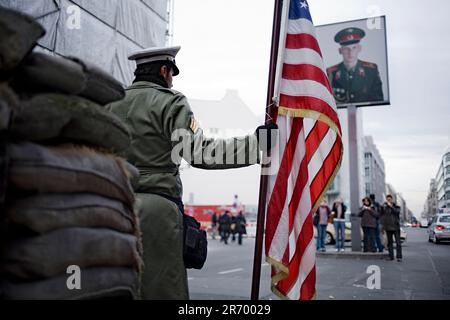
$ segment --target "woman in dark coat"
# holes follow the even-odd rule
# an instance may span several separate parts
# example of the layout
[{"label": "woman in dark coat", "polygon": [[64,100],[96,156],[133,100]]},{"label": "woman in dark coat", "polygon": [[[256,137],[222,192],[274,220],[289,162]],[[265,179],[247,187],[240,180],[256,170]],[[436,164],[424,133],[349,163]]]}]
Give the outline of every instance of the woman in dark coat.
[{"label": "woman in dark coat", "polygon": [[375,243],[375,235],[376,225],[377,221],[376,220],[378,215],[369,197],[366,197],[362,200],[364,205],[360,208],[359,217],[361,217],[361,225],[363,230],[364,236],[364,252],[376,252]]},{"label": "woman in dark coat", "polygon": [[230,233],[231,218],[229,215],[229,211],[225,211],[221,217],[219,219],[219,230],[221,238],[221,242],[222,241],[226,244],[228,244],[228,240]]},{"label": "woman in dark coat", "polygon": [[238,234],[238,244],[241,245],[242,245],[242,240],[243,234],[246,234],[246,220],[241,210],[238,215],[235,219],[236,227],[236,231]]}]

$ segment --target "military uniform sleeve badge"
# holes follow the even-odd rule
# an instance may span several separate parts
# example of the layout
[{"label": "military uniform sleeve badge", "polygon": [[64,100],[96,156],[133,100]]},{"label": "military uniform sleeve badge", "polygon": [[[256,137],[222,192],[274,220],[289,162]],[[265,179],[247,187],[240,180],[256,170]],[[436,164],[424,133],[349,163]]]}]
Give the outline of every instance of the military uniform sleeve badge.
[{"label": "military uniform sleeve badge", "polygon": [[191,119],[190,127],[191,131],[195,134],[198,130],[199,129],[199,125],[197,121],[193,116]]}]

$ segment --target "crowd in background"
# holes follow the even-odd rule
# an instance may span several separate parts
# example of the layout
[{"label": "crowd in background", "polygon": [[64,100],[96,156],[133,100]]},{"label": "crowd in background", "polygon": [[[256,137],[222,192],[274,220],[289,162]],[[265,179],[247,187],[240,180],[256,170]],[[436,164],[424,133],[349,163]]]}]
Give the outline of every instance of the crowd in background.
[{"label": "crowd in background", "polygon": [[[361,219],[361,226],[363,233],[363,252],[384,252],[387,245],[389,255],[388,260],[394,260],[394,238],[396,245],[396,257],[398,261],[402,261],[402,252],[400,236],[400,207],[395,203],[392,195],[387,195],[385,202],[381,205],[375,200],[375,196],[373,194],[362,199],[362,205],[359,210],[358,215]],[[339,196],[330,208],[326,200],[323,200],[317,209],[312,222],[316,226],[317,232],[316,250],[320,252],[325,252],[327,229],[329,223],[333,224],[335,233],[336,251],[338,252],[345,251],[345,214],[347,207]],[[385,234],[386,240],[384,244],[382,240],[382,234]]]}]

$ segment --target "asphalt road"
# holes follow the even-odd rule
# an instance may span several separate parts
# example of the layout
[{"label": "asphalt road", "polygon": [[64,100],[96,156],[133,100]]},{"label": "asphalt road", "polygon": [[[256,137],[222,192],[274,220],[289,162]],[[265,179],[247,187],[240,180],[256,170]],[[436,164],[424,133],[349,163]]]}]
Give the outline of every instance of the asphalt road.
[{"label": "asphalt road", "polygon": [[[426,229],[412,228],[407,228],[408,238],[403,249],[403,262],[385,261],[383,256],[364,256],[344,255],[333,253],[332,246],[327,249],[329,254],[317,256],[317,299],[322,300],[339,299],[356,299],[360,300],[381,299],[414,299],[450,299],[450,242],[437,245],[428,242]],[[191,299],[198,300],[220,299],[225,300],[230,299],[237,300],[250,298],[253,261],[254,239],[244,239],[244,243],[241,247],[231,241],[228,246],[216,240],[209,240],[209,249],[207,262],[202,270],[188,270]],[[262,261],[262,269],[260,289],[260,296],[261,300],[278,299],[270,290],[270,267]],[[373,274],[368,272],[368,266],[377,266],[380,271],[380,289],[375,288],[371,290],[367,288],[367,280]]]}]

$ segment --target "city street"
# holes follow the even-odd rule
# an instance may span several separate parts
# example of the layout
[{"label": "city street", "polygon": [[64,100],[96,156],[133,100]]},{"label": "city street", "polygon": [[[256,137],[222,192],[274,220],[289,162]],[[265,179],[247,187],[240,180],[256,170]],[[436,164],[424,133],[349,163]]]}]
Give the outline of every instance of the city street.
[{"label": "city street", "polygon": [[[317,257],[317,299],[321,300],[340,299],[357,299],[361,300],[378,299],[450,299],[450,242],[437,245],[428,242],[426,229],[412,228],[407,228],[408,238],[403,247],[403,262],[391,261],[385,261],[382,255],[375,256],[346,254],[342,255],[336,254],[333,247],[329,246],[327,254],[322,254]],[[244,239],[244,245],[240,246],[232,242],[227,246],[217,240],[209,240],[209,248],[208,259],[203,270],[188,270],[191,299],[250,299],[254,243],[254,239]],[[266,263],[262,263],[262,270],[260,292],[261,299],[279,299],[270,292],[270,268]],[[366,285],[368,277],[372,275],[366,271],[369,266],[378,266],[381,272],[381,288],[370,290]]]}]

